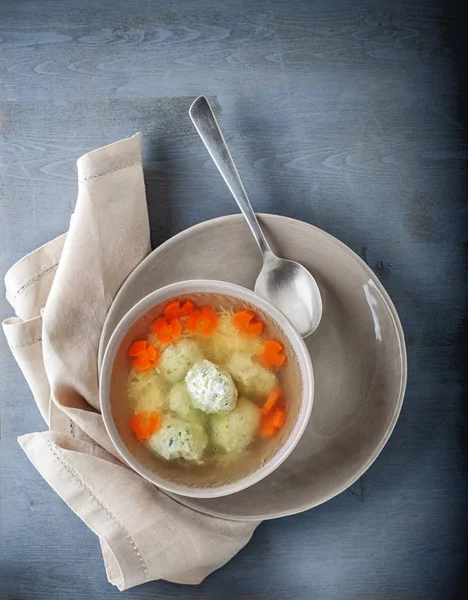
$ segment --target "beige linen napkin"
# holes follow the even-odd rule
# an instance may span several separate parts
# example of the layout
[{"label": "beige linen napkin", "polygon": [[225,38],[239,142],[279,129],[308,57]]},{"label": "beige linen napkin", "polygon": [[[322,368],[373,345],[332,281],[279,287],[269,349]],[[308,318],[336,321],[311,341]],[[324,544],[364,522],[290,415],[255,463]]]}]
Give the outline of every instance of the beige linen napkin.
[{"label": "beige linen napkin", "polygon": [[141,134],[80,157],[78,164],[79,189],[77,202],[68,233],[48,243],[15,264],[7,273],[5,279],[7,298],[17,315],[2,323],[8,343],[31,389],[40,411],[49,426],[49,431],[23,435],[18,440],[30,460],[50,485],[73,510],[99,537],[108,579],[121,590],[152,580],[163,579],[179,583],[196,584],[232,558],[249,540],[258,523],[236,522],[205,516],[180,505],[121,463],[106,432],[99,409],[97,357],[100,334],[106,314],[117,291],[131,271],[150,251],[150,237],[141,158]]}]

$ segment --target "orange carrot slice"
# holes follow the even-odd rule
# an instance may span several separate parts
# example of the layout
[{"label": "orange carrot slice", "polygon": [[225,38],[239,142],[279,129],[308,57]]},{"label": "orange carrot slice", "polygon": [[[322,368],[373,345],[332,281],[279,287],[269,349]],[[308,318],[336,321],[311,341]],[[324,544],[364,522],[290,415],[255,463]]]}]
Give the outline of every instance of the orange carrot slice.
[{"label": "orange carrot slice", "polygon": [[216,331],[218,323],[218,317],[215,310],[210,306],[204,306],[199,309],[195,309],[188,318],[186,326],[189,331],[194,334],[199,333],[204,336],[210,336]]},{"label": "orange carrot slice", "polygon": [[159,351],[153,346],[148,344],[146,351],[146,355],[149,360],[153,362],[155,362],[159,357]]},{"label": "orange carrot slice", "polygon": [[261,421],[259,429],[259,434],[261,438],[266,439],[270,439],[274,437],[278,433],[278,429],[274,425],[270,415]]},{"label": "orange carrot slice", "polygon": [[139,440],[142,433],[140,430],[140,415],[138,414],[133,414],[129,421],[130,427],[132,431],[137,437]]},{"label": "orange carrot slice", "polygon": [[158,340],[163,344],[170,344],[172,340],[172,336],[170,330],[166,330],[158,334]]},{"label": "orange carrot slice", "polygon": [[148,428],[151,432],[152,433],[156,432],[160,427],[161,423],[161,419],[158,413],[154,411],[153,411],[149,413],[148,418]]},{"label": "orange carrot slice", "polygon": [[177,339],[181,337],[182,331],[182,327],[179,319],[175,318],[171,320],[170,325],[172,336],[173,339]]},{"label": "orange carrot slice", "polygon": [[146,371],[150,369],[152,363],[151,363],[150,359],[145,356],[140,356],[142,357],[137,357],[132,361],[132,365],[136,370],[143,371],[141,372]]},{"label": "orange carrot slice", "polygon": [[166,307],[164,313],[167,320],[170,321],[173,319],[177,319],[182,318],[188,316],[193,312],[194,308],[194,304],[190,300],[186,300],[182,305],[180,300],[177,299],[170,302]]},{"label": "orange carrot slice", "polygon": [[128,352],[128,356],[131,357],[138,357],[140,354],[145,352],[148,345],[146,341],[135,341],[130,347]]},{"label": "orange carrot slice", "polygon": [[273,340],[267,340],[264,345],[263,352],[259,354],[260,361],[264,366],[269,367],[281,367],[285,363],[286,357],[283,352],[283,347],[281,343],[277,341]]},{"label": "orange carrot slice", "polygon": [[272,424],[279,430],[283,427],[286,421],[286,413],[284,409],[276,409],[273,413]]},{"label": "orange carrot slice", "polygon": [[171,343],[172,341],[180,338],[182,331],[182,327],[178,319],[173,319],[169,322],[165,317],[159,317],[152,323],[152,331],[157,337],[160,342],[166,344]]},{"label": "orange carrot slice", "polygon": [[256,337],[260,336],[263,332],[264,328],[264,324],[262,321],[258,321],[250,324],[248,329],[247,334],[252,337]]},{"label": "orange carrot slice", "polygon": [[268,398],[263,407],[262,408],[262,414],[265,416],[275,407],[281,395],[281,389],[279,388],[275,388],[271,393]]},{"label": "orange carrot slice", "polygon": [[166,307],[164,311],[165,318],[168,320],[172,320],[174,318],[178,318],[178,316],[180,309],[180,300],[177,299],[170,302]]},{"label": "orange carrot slice", "polygon": [[152,327],[152,329],[153,333],[157,335],[168,325],[167,321],[165,317],[159,317],[153,322]]},{"label": "orange carrot slice", "polygon": [[260,436],[264,439],[269,439],[277,435],[281,428],[285,425],[286,419],[286,411],[282,408],[275,408],[266,415],[262,417],[259,428],[258,432]]},{"label": "orange carrot slice", "polygon": [[248,310],[241,310],[233,313],[232,320],[234,327],[239,330],[246,330],[256,315],[254,311]]},{"label": "orange carrot slice", "polygon": [[142,412],[133,414],[129,423],[131,429],[139,440],[146,440],[150,438],[152,434],[156,432],[161,427],[161,419],[158,413],[154,411],[149,412]]},{"label": "orange carrot slice", "polygon": [[184,317],[189,315],[194,309],[194,303],[187,299],[183,305],[181,305],[181,316]]},{"label": "orange carrot slice", "polygon": [[238,311],[233,314],[232,321],[233,324],[236,329],[252,337],[259,336],[263,332],[264,328],[264,323],[258,319],[257,315],[254,311],[248,310],[241,310],[243,311]]},{"label": "orange carrot slice", "polygon": [[199,328],[202,334],[206,336],[212,335],[215,331],[217,327],[218,321],[218,317],[214,309],[210,306],[203,306],[201,309],[201,315],[199,319]]},{"label": "orange carrot slice", "polygon": [[191,313],[191,314],[188,319],[186,325],[187,329],[192,333],[196,333],[198,326],[198,319],[200,315],[200,310],[196,309]]},{"label": "orange carrot slice", "polygon": [[153,346],[144,341],[137,341],[131,345],[128,351],[128,356],[133,358],[132,365],[134,368],[140,371],[145,371],[151,368],[152,365],[156,364],[159,358],[159,351]]}]

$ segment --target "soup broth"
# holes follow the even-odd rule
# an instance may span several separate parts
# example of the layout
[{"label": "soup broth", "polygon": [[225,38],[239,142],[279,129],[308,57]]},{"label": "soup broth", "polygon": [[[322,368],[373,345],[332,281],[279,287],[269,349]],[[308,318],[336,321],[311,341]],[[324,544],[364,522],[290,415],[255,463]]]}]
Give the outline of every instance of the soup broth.
[{"label": "soup broth", "polygon": [[123,440],[134,455],[147,467],[175,481],[190,485],[221,485],[246,475],[265,463],[281,446],[294,425],[298,413],[301,390],[298,364],[282,331],[263,313],[231,297],[199,294],[189,298],[181,297],[154,308],[132,326],[119,348],[114,364],[111,382],[111,403],[114,420]]}]

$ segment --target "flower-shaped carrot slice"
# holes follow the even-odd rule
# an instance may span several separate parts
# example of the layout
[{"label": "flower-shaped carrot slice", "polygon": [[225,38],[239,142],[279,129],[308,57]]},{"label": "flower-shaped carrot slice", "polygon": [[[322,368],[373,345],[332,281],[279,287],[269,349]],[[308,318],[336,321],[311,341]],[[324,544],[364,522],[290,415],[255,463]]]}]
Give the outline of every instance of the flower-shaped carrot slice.
[{"label": "flower-shaped carrot slice", "polygon": [[167,344],[175,340],[180,338],[182,331],[182,327],[179,319],[173,319],[169,321],[164,317],[159,317],[153,322],[152,327],[153,332],[161,343]]},{"label": "flower-shaped carrot slice", "polygon": [[237,330],[241,331],[249,336],[254,337],[261,335],[264,329],[264,323],[258,319],[257,315],[254,311],[248,310],[243,310],[234,313],[232,318],[232,322],[234,326]]},{"label": "flower-shaped carrot slice", "polygon": [[128,351],[128,356],[133,358],[132,365],[136,370],[145,371],[151,368],[155,364],[156,364],[159,358],[159,351],[153,346],[144,341],[137,341],[131,345]]},{"label": "flower-shaped carrot slice", "polygon": [[188,318],[186,326],[189,331],[194,334],[199,333],[204,336],[210,336],[215,332],[218,324],[218,317],[214,309],[210,306],[204,306],[199,309],[195,309]]},{"label": "flower-shaped carrot slice", "polygon": [[283,352],[283,347],[281,343],[277,341],[273,340],[267,340],[264,345],[263,352],[259,354],[260,361],[264,366],[269,367],[281,367],[285,363],[286,357]]},{"label": "flower-shaped carrot slice", "polygon": [[194,304],[190,300],[186,300],[183,305],[179,299],[175,299],[168,304],[165,309],[164,314],[167,320],[170,321],[173,319],[179,319],[190,315],[194,309]]},{"label": "flower-shaped carrot slice", "polygon": [[281,394],[281,389],[279,388],[275,388],[271,393],[268,398],[263,407],[262,408],[262,413],[265,417],[273,408],[275,408],[280,398]]},{"label": "flower-shaped carrot slice", "polygon": [[150,438],[152,434],[156,432],[161,427],[161,419],[158,413],[154,411],[149,412],[141,412],[133,414],[130,420],[130,427],[139,440],[146,440]]},{"label": "flower-shaped carrot slice", "polygon": [[258,432],[260,436],[264,439],[269,439],[275,437],[284,425],[286,421],[286,411],[282,408],[276,408],[271,411],[265,416],[261,420]]}]

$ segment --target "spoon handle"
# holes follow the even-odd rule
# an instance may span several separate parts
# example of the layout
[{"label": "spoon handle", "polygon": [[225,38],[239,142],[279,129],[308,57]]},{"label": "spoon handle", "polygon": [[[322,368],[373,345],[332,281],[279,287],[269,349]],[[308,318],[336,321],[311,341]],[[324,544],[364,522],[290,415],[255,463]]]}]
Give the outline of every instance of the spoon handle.
[{"label": "spoon handle", "polygon": [[205,96],[200,96],[194,101],[189,110],[190,117],[208,151],[236,201],[249,226],[264,257],[273,253],[261,229],[245,190],[235,165],[214,114]]}]

